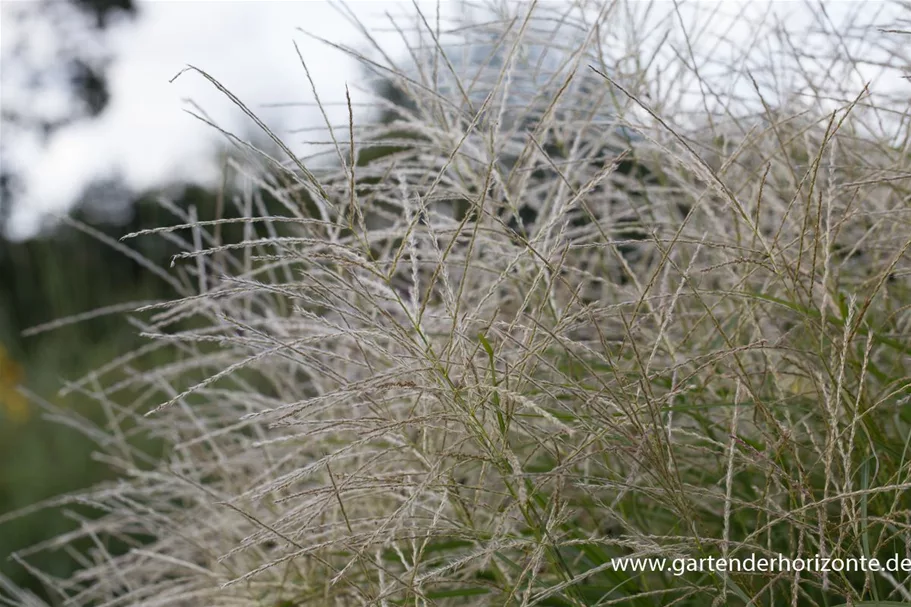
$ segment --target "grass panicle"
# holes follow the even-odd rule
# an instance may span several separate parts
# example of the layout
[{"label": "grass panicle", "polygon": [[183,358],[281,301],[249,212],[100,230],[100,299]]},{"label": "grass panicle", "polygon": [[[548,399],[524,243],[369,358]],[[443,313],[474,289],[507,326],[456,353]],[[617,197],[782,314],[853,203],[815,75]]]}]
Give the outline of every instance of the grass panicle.
[{"label": "grass panicle", "polygon": [[[43,549],[65,549],[76,535],[95,540],[75,578],[46,581],[67,605],[378,605],[882,605],[911,600],[910,572],[672,572],[672,559],[718,557],[883,558],[911,552],[911,257],[911,170],[907,36],[895,29],[910,16],[907,4],[802,8],[804,21],[781,18],[785,6],[605,3],[491,4],[446,19],[414,9],[412,17],[388,17],[407,43],[406,57],[338,48],[362,61],[366,78],[348,91],[348,118],[319,143],[330,164],[299,157],[257,118],[277,147],[275,155],[232,139],[243,159],[227,167],[243,220],[182,221],[125,239],[178,235],[188,245],[167,275],[184,289],[175,301],[146,303],[131,320],[172,362],[106,383],[112,365],[68,385],[106,403],[112,423],[96,430],[100,456],[123,473],[123,479],[64,499],[98,509],[100,516]],[[156,463],[137,457],[130,437],[140,431],[167,442],[167,455]],[[623,571],[616,557],[667,558],[665,571]],[[222,242],[219,228],[242,222],[243,241]],[[252,117],[254,113],[207,72],[194,68]],[[352,110],[370,98],[378,110],[369,121]],[[287,216],[265,215],[265,197],[280,202]],[[146,396],[130,403],[117,400],[126,389]],[[129,354],[111,364],[134,370]]]}]

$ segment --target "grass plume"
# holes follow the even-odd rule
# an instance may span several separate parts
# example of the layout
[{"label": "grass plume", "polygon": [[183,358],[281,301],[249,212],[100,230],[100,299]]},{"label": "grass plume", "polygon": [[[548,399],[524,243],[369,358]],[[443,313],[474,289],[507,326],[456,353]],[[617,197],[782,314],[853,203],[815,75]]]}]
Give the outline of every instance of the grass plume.
[{"label": "grass plume", "polygon": [[[911,600],[909,572],[626,572],[612,566],[613,557],[880,557],[909,552],[911,396],[911,154],[906,3],[866,5],[877,10],[803,8],[811,25],[799,30],[768,7],[607,2],[491,5],[448,22],[420,12],[390,22],[406,41],[410,62],[340,47],[397,96],[376,97],[373,86],[351,87],[347,124],[331,125],[327,153],[338,161],[318,168],[280,144],[282,159],[237,143],[246,158],[231,169],[243,184],[234,202],[245,214],[243,242],[225,244],[211,235],[230,220],[167,225],[130,238],[186,234],[187,251],[174,259],[186,292],[172,302],[150,304],[132,316],[137,328],[174,353],[173,362],[108,385],[103,373],[73,384],[170,447],[162,462],[140,461],[127,436],[108,428],[99,433],[100,454],[125,474],[123,480],[68,498],[104,513],[75,534],[97,540],[76,578],[47,581],[67,605],[156,605],[816,605]],[[358,123],[350,101],[371,97],[383,119]],[[263,215],[265,195],[279,202],[287,216]],[[136,403],[116,401],[126,387],[147,395]],[[229,96],[214,76],[193,68]],[[127,547],[112,553],[108,537]],[[749,41],[732,45],[728,31]],[[43,547],[66,547],[72,536]]]}]

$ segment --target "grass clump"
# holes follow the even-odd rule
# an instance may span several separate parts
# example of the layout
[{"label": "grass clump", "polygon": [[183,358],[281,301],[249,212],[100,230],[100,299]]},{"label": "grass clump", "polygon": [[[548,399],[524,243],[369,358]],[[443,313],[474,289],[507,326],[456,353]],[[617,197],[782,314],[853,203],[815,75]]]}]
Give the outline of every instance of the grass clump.
[{"label": "grass clump", "polygon": [[[191,222],[155,231],[188,233],[193,245],[174,262],[198,282],[198,292],[136,313],[142,331],[174,349],[175,362],[129,378],[158,399],[141,424],[170,447],[156,468],[131,464],[128,441],[106,435],[106,455],[128,478],[74,499],[105,513],[81,530],[96,542],[74,579],[47,581],[74,604],[135,605],[835,605],[911,601],[911,575],[902,571],[672,571],[675,558],[904,558],[911,549],[909,526],[911,207],[906,35],[879,29],[907,16],[906,7],[888,4],[878,13],[807,11],[803,44],[795,44],[795,24],[747,7],[730,16],[717,9],[609,3],[486,7],[448,24],[426,14],[393,23],[409,42],[410,69],[348,50],[397,95],[377,99],[384,121],[330,125],[333,168],[315,169],[311,159],[276,160],[236,141],[249,160],[234,167],[244,184],[234,204],[245,213],[243,243],[224,247],[211,237],[212,225]],[[616,565],[617,557],[667,558],[666,569],[634,572]],[[749,31],[751,44],[733,46],[725,37],[724,19]],[[256,216],[265,194],[286,208],[286,217]],[[106,537],[135,547],[111,552]]]}]

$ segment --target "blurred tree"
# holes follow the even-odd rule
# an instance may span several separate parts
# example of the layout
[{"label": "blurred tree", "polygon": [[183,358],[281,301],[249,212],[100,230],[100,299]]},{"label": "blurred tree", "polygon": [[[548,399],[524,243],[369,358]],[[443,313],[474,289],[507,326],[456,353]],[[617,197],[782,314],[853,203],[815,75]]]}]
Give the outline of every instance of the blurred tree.
[{"label": "blurred tree", "polygon": [[109,102],[107,71],[112,55],[106,43],[106,33],[111,26],[121,20],[134,18],[139,9],[133,0],[40,0],[33,2],[2,2],[0,9],[3,45],[0,60],[0,87],[3,91],[0,118],[3,136],[0,140],[0,231],[5,230],[12,206],[20,189],[18,158],[12,156],[12,149],[21,150],[23,146],[40,148],[57,130],[77,121],[95,118],[102,114]]}]

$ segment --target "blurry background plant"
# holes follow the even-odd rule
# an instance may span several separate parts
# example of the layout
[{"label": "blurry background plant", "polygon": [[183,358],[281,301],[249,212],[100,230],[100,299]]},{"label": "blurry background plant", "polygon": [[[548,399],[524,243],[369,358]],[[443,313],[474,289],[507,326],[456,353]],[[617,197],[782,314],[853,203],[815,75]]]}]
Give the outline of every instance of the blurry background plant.
[{"label": "blurry background plant", "polygon": [[6,2],[3,11],[3,29],[2,82],[3,94],[2,119],[3,136],[0,143],[0,228],[4,229],[14,200],[20,189],[18,158],[10,152],[16,147],[33,145],[33,140],[46,140],[60,129],[79,121],[95,119],[104,112],[110,99],[108,88],[107,69],[111,57],[104,40],[108,27],[120,20],[134,17],[138,9],[132,0],[38,0],[33,2]]},{"label": "blurry background plant", "polygon": [[[81,524],[76,533],[44,547],[69,550],[70,564],[52,567],[45,550],[21,555],[46,573],[47,600],[81,604],[544,604],[830,604],[911,597],[907,574],[708,575],[628,574],[610,569],[611,556],[877,555],[908,551],[908,449],[909,153],[905,40],[878,28],[909,17],[905,3],[878,14],[848,12],[837,25],[825,8],[796,44],[792,24],[744,8],[729,17],[754,43],[731,45],[711,10],[670,11],[660,20],[646,4],[596,3],[588,6],[503,4],[465,12],[452,24],[425,14],[395,25],[409,38],[411,68],[388,56],[371,59],[349,49],[375,77],[350,93],[356,101],[379,89],[380,123],[335,125],[326,146],[339,162],[313,173],[301,159],[282,157],[279,141],[265,155],[240,142],[226,169],[226,195],[202,192],[171,209],[179,225],[159,213],[118,229],[143,256],[114,261],[105,285],[131,313],[119,344],[106,327],[94,337],[112,348],[66,390],[95,405],[100,427],[27,394],[94,440],[104,472],[125,477],[63,502]],[[101,234],[92,232],[64,252],[68,259]],[[63,329],[88,331],[92,321]]]}]

